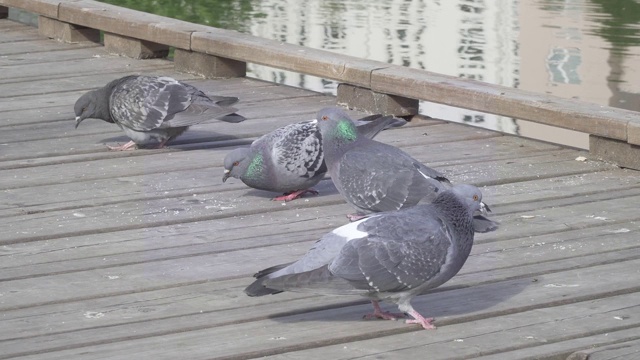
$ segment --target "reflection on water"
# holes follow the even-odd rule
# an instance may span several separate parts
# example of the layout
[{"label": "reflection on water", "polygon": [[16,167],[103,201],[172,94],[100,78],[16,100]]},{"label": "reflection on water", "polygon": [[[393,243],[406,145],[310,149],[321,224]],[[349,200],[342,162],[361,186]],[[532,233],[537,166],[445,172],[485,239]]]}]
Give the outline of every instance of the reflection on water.
[{"label": "reflection on water", "polygon": [[[639,92],[640,38],[640,4],[634,0],[312,0],[211,0],[160,2],[156,0],[108,0],[107,2],[189,21],[236,30],[271,39],[451,75],[632,110],[640,110]],[[422,103],[421,112],[430,116],[476,125],[501,131],[566,143],[574,146],[587,147],[586,134],[560,132],[519,120],[431,103]],[[336,83],[305,75],[251,65],[250,75],[263,79],[324,92],[335,92]]]}]

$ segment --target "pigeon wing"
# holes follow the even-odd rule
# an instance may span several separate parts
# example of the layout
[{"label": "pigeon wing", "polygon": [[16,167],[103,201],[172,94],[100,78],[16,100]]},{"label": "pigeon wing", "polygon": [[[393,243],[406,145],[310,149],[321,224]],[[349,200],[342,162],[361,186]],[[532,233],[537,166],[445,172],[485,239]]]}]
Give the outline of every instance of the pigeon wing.
[{"label": "pigeon wing", "polygon": [[415,169],[418,162],[396,148],[375,142],[376,146],[366,146],[355,148],[348,152],[340,159],[338,181],[343,194],[349,203],[362,210],[375,212],[397,210],[406,205],[414,205],[428,193],[437,192],[440,186],[436,180],[424,176]]},{"label": "pigeon wing", "polygon": [[110,97],[110,108],[113,118],[122,125],[137,131],[147,131],[161,127],[166,118],[184,110],[191,104],[191,95],[188,88],[174,79],[167,77],[153,77],[137,76],[122,82],[114,88]]},{"label": "pigeon wing", "polygon": [[362,229],[370,233],[369,237],[352,241],[346,244],[337,258],[329,265],[329,269],[334,276],[347,280],[356,288],[373,292],[399,292],[412,290],[427,282],[437,275],[445,264],[453,241],[450,230],[443,220],[437,216],[424,216],[417,213],[412,216],[387,216],[385,221],[373,222],[363,224]]},{"label": "pigeon wing", "polygon": [[288,172],[295,175],[306,178],[310,178],[321,172],[326,172],[326,166],[323,161],[324,157],[322,146],[322,138],[320,132],[315,124],[311,121],[292,124],[280,129],[272,138],[274,141],[272,148],[272,158],[277,164]]}]

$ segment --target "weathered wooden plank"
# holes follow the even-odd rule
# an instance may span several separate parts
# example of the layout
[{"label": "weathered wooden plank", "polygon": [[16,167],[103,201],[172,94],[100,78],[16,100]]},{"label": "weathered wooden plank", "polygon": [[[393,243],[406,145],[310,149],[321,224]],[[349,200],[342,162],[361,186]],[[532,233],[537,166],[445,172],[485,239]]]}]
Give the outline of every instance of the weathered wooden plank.
[{"label": "weathered wooden plank", "polygon": [[50,52],[70,50],[81,49],[101,48],[101,46],[96,44],[88,43],[66,44],[47,39],[40,40],[24,41],[14,43],[9,46],[4,46],[0,48],[0,56],[17,55],[29,56],[30,54],[38,52]]},{"label": "weathered wooden plank", "polygon": [[[486,266],[486,260],[495,260],[491,250],[487,249],[485,245],[477,246],[474,250],[474,254],[459,276],[452,280],[451,288],[455,288],[461,286],[468,286],[498,281],[500,279],[504,279],[504,274],[509,274],[509,278],[530,277],[553,272],[592,266],[599,264],[613,263],[629,257],[637,257],[637,251],[612,251],[613,247],[618,250],[624,248],[619,246],[618,237],[625,237],[628,245],[633,243],[633,238],[632,234],[623,234],[610,231],[604,231],[603,234],[610,239],[599,239],[593,235],[591,240],[588,236],[582,238],[575,232],[572,236],[579,244],[573,248],[593,245],[591,252],[592,255],[584,256],[586,253],[577,254],[575,251],[568,252],[570,257],[558,257],[558,261],[543,261],[535,267],[530,266],[520,263],[522,258],[530,258],[532,257],[543,258],[539,252],[545,252],[544,245],[531,246],[531,253],[513,256],[505,256],[505,263],[502,269],[495,270],[492,266]],[[141,262],[126,263],[116,264],[118,258],[125,254],[114,254],[110,257],[102,258],[102,266],[88,269],[94,271],[103,271],[109,273],[117,273],[124,276],[117,266],[136,264]],[[245,249],[245,246],[250,243],[242,239],[233,240],[232,231],[229,231],[229,241],[221,243],[222,248],[219,248],[217,252],[204,252],[194,255],[204,255],[225,252],[233,254],[230,250],[235,246],[236,241],[241,242],[236,249]],[[243,287],[248,281],[241,278],[237,280],[239,284],[232,285],[226,281],[223,276],[223,282],[228,285],[216,285],[212,281],[210,286],[214,288],[205,290],[206,284],[202,284],[203,291],[207,292],[211,291],[216,292],[215,288],[221,286],[222,289],[227,289],[231,287]],[[601,254],[596,251],[599,242],[615,240],[610,249]],[[254,266],[263,267],[270,265],[268,256],[263,255],[256,259],[259,262]],[[108,307],[119,305],[121,301],[130,302],[128,301],[113,299],[106,299],[102,300],[90,300],[97,301],[105,306],[105,302],[114,304]],[[236,300],[231,297],[226,305],[216,302],[216,309],[222,306],[228,306],[232,308],[237,308]],[[301,254],[314,241],[310,240],[298,247],[298,250]],[[166,259],[177,259],[185,257],[185,253],[178,252]],[[261,304],[268,304],[271,297],[256,299],[251,299]],[[146,305],[146,307],[152,307],[159,311],[158,307],[162,308],[170,305],[165,304],[163,305],[158,304],[154,305]],[[47,248],[45,252],[55,256],[60,250],[55,250]],[[146,257],[141,261],[146,263],[159,260],[152,257]],[[571,249],[572,245],[570,243],[560,240],[561,245]],[[171,248],[179,251],[183,248],[179,246],[170,246],[167,251]],[[4,318],[6,320],[11,319],[13,315],[5,313]],[[272,235],[265,238],[268,242],[277,237]],[[110,318],[110,322],[118,322],[120,317]],[[520,247],[525,248],[529,247],[528,243],[523,243]],[[558,244],[554,244],[554,251],[558,252]],[[175,295],[171,296],[177,296],[174,290],[167,290]],[[136,316],[146,317],[145,312]],[[137,295],[133,295],[136,301],[140,300]],[[17,315],[14,317],[19,320],[23,316]],[[637,243],[630,248],[637,249]],[[103,257],[99,253],[93,257]],[[293,295],[294,300],[301,296]],[[55,257],[51,263],[55,266]],[[607,246],[606,244],[600,244],[603,248]],[[40,327],[37,332],[44,331]],[[48,317],[48,311],[43,317]],[[199,245],[206,246],[206,242]],[[537,269],[537,273],[530,270]],[[185,310],[174,309],[179,312]],[[570,258],[575,258],[569,261],[565,261]],[[155,299],[163,296],[154,296]],[[168,314],[161,312],[162,316]],[[317,229],[311,229],[313,233]],[[304,224],[304,220],[300,220],[303,222],[300,225]],[[192,287],[197,287],[197,285],[189,286]],[[172,317],[178,314],[173,313]],[[533,240],[531,244],[536,244]],[[258,249],[250,251],[260,251]],[[508,264],[512,266],[504,266]],[[20,313],[27,310],[22,310]]]},{"label": "weathered wooden plank", "polygon": [[[0,207],[13,207],[13,211],[1,211],[0,215],[16,214],[22,211],[38,212],[52,210],[58,207],[68,208],[72,207],[93,206],[100,204],[102,200],[96,199],[106,189],[105,200],[111,203],[119,198],[125,198],[132,196],[129,200],[136,198],[135,194],[130,192],[128,187],[114,187],[107,186],[114,180],[108,179],[97,179],[90,182],[77,182],[66,184],[51,184],[40,187],[41,191],[49,195],[45,198],[35,194],[28,187],[7,191],[7,197],[5,201],[0,201]],[[221,148],[214,151],[210,151],[206,161],[210,166],[211,170],[193,169],[174,171],[170,165],[165,166],[162,177],[144,176],[125,177],[129,182],[143,184],[145,196],[171,196],[176,190],[180,191],[195,186],[198,192],[212,192],[224,189],[242,190],[249,191],[241,182],[234,179],[230,180],[224,185],[220,184],[221,169],[224,157],[232,148]],[[484,138],[463,141],[468,148],[478,148],[484,151],[475,151],[472,159],[479,162],[480,159],[505,160],[515,157],[525,157],[538,155],[543,151],[549,151],[550,147],[539,149],[532,146],[520,147],[521,152],[508,153],[497,156],[491,151],[486,151],[485,143],[492,143],[490,139]],[[114,154],[105,151],[104,156],[93,154],[80,157],[79,161],[120,158],[124,159],[134,155],[146,156],[142,151],[138,153],[130,152],[119,152]],[[384,140],[405,134],[403,130],[395,129],[400,135],[395,135],[384,133],[380,135]],[[446,136],[438,141],[462,141],[459,137]],[[25,164],[42,165],[48,164],[35,160],[27,160]],[[56,162],[54,157],[50,164],[60,164],[65,162]],[[0,163],[0,168],[8,169],[12,167],[3,167],[4,163]],[[505,138],[518,142],[516,138]],[[613,181],[616,185],[620,185],[620,181]],[[503,146],[514,143],[507,141]],[[221,185],[221,189],[212,185]],[[446,132],[450,135],[456,132]],[[549,190],[555,196],[555,191]],[[122,176],[119,180],[126,180]],[[243,146],[248,146],[246,141]]]},{"label": "weathered wooden plank", "polygon": [[[73,163],[40,166],[29,168],[7,169],[4,178],[0,179],[0,188],[13,188],[60,183],[64,183],[114,177],[183,169],[183,170],[201,168],[206,163],[210,169],[216,165],[211,164],[211,151],[207,149],[187,151],[154,151],[150,150],[125,154],[128,160],[126,165],[119,158],[110,158],[88,162],[85,167],[79,168]],[[579,163],[574,160],[576,151],[559,151],[555,153],[543,153],[521,158],[514,158],[507,164],[499,160],[475,165],[471,158],[468,166],[453,166],[448,171],[446,164],[459,157],[454,151],[463,148],[463,144],[447,144],[435,143],[428,147],[409,143],[405,143],[408,152],[424,163],[444,170],[446,175],[460,182],[471,182],[470,174],[480,174],[482,178],[476,178],[472,181],[498,181],[497,176],[504,174],[503,182],[508,182],[506,178],[525,179],[534,177],[567,174],[582,171],[587,172],[610,168],[610,165],[599,162],[591,162]],[[522,174],[522,168],[529,168],[533,162],[544,167],[539,174]],[[92,172],[105,166],[110,168],[109,172]],[[49,170],[54,168],[63,172],[51,175]],[[421,134],[413,134],[414,141],[420,141]],[[172,156],[170,162],[161,161],[168,156]],[[140,165],[143,161],[146,165],[143,169]],[[220,164],[224,155],[219,158]],[[409,130],[399,130],[401,132]]]},{"label": "weathered wooden plank", "polygon": [[[417,309],[429,304],[429,313],[439,318],[440,329],[425,335],[422,330],[396,322],[380,321],[375,323],[359,320],[360,315],[368,309],[369,305],[345,306],[323,310],[299,313],[292,306],[288,312],[271,314],[271,318],[259,317],[247,322],[230,322],[224,317],[237,312],[246,317],[248,308],[241,307],[234,311],[226,311],[219,314],[221,322],[197,327],[192,326],[177,333],[175,325],[183,318],[172,319],[174,327],[165,335],[156,333],[153,337],[133,337],[134,341],[129,340],[137,331],[116,332],[112,327],[100,332],[99,328],[89,333],[74,333],[4,342],[5,354],[19,355],[48,350],[47,356],[53,359],[79,353],[116,357],[134,353],[143,357],[166,358],[177,355],[176,351],[188,352],[190,358],[210,358],[212,349],[202,345],[204,338],[217,339],[215,346],[215,357],[230,356],[234,358],[264,355],[364,339],[396,334],[413,332],[421,335],[421,341],[441,343],[445,339],[453,340],[462,336],[467,338],[487,333],[494,337],[495,330],[477,326],[477,320],[492,317],[491,325],[503,327],[515,323],[516,327],[523,327],[522,317],[536,324],[541,324],[546,332],[551,325],[541,314],[552,312],[551,318],[573,318],[587,311],[610,317],[609,311],[633,311],[633,306],[638,306],[637,285],[634,280],[618,275],[628,267],[637,265],[639,259],[619,263],[585,268],[579,275],[571,271],[545,275],[534,282],[529,279],[507,281],[467,288],[440,292],[417,298],[414,302]],[[599,325],[602,332],[616,330],[618,325],[604,325],[602,319],[595,316],[590,327],[573,326],[565,331],[586,332]],[[627,294],[623,303],[592,301],[613,292]],[[140,330],[159,329],[149,324],[135,324]],[[466,335],[459,326],[454,334],[446,329],[465,324]],[[152,276],[156,269],[146,269],[145,276]],[[181,348],[161,344],[181,343]],[[104,286],[110,288],[114,286],[100,279]],[[638,319],[632,318],[626,322],[638,323]],[[286,342],[273,342],[273,338],[279,338]],[[92,332],[98,333],[98,338],[90,337]],[[85,275],[74,274],[78,280]],[[102,340],[105,335],[114,340]],[[15,291],[22,292],[23,284]],[[242,289],[228,289],[237,293]],[[604,307],[593,311],[594,306]]]},{"label": "weathered wooden plank", "polygon": [[[205,194],[215,187],[223,188],[219,186],[188,188],[189,184],[180,184],[179,179],[192,179],[203,184],[210,174],[203,172],[188,172],[184,174],[168,174],[164,178],[134,177],[126,179],[131,183],[143,184],[145,186],[110,186],[114,190],[108,193],[101,189],[108,188],[109,181],[95,183],[94,195],[87,191],[60,187],[40,188],[39,193],[58,194],[58,198],[39,199],[39,194],[28,189],[19,197],[12,192],[4,192],[11,201],[25,203],[24,210],[29,209],[28,204],[47,209],[46,204],[38,205],[38,201],[43,202],[50,201],[49,209],[66,209],[83,213],[81,207],[91,205],[95,206],[128,201],[143,201],[159,197],[176,198],[181,195]],[[494,208],[494,212],[499,213],[501,208],[514,203],[529,204],[533,207],[547,199],[559,199],[558,193],[563,194],[577,202],[589,202],[598,201],[606,195],[620,199],[630,194],[621,189],[632,189],[639,184],[630,187],[622,176],[608,177],[606,173],[593,173],[582,176],[569,176],[553,181],[541,180],[518,183],[507,192],[499,190],[503,185],[483,189]],[[104,256],[122,252],[118,247],[112,247],[109,234],[94,234],[67,239],[63,242],[37,242],[16,244],[2,248],[3,261],[1,267],[17,266],[23,261],[32,265],[51,261],[96,256]],[[118,238],[121,243],[127,242],[125,247],[131,252],[166,248],[175,245],[172,239],[164,240],[171,232],[170,228],[157,227],[143,232],[136,230],[120,232]],[[530,238],[526,242],[538,246],[549,246],[556,242],[577,239],[591,235],[623,234],[634,230],[602,221],[597,231],[592,228],[582,229]],[[224,225],[226,231],[234,229],[230,234],[223,231],[216,234],[216,241],[233,240],[241,245],[240,237],[250,239],[281,233],[282,229],[267,228],[252,235],[250,231],[236,231],[244,226],[241,220],[235,226],[228,221]],[[335,213],[338,217],[328,223],[329,216],[319,217],[313,222],[326,231],[343,223],[343,213],[351,209],[347,205],[323,210],[327,214]],[[255,197],[257,193],[236,184],[224,188],[228,198],[233,199],[248,193]],[[209,232],[211,226],[205,222],[189,224],[190,237],[196,239]],[[323,197],[337,193],[326,179],[318,187]],[[488,245],[491,251],[504,251],[512,241],[506,240]],[[210,210],[222,212],[232,209],[232,202],[212,205]],[[502,234],[511,233],[510,238],[517,238],[519,227],[504,226]],[[606,192],[594,200],[589,199],[595,192],[604,188],[618,188],[617,192]],[[250,220],[252,224],[263,226],[267,224],[260,221],[261,216],[251,215],[257,219]],[[296,221],[311,229],[312,225],[296,214]],[[490,233],[485,239],[493,239],[495,235]],[[151,244],[143,239],[147,238],[155,239]],[[482,244],[483,240],[479,238],[475,243]],[[293,231],[293,227],[287,226],[287,231]],[[574,252],[574,247],[565,247]],[[291,208],[296,209],[295,204],[290,204]],[[261,197],[258,201],[267,201]],[[576,233],[575,237],[569,233]]]},{"label": "weathered wooden plank", "polygon": [[22,54],[7,55],[0,57],[0,65],[5,65],[9,66],[14,65],[19,65],[49,63],[49,64],[61,61],[84,59],[96,55],[102,56],[97,52],[94,54],[88,54],[85,48],[79,49],[71,49],[62,51],[46,52],[39,52],[29,53],[28,55]]},{"label": "weathered wooden plank", "polygon": [[[146,61],[132,63],[125,72],[116,67],[111,71],[107,69],[99,76],[88,75],[88,73],[71,76],[66,76],[62,75],[49,77],[50,81],[41,82],[37,77],[26,78],[20,84],[20,88],[4,87],[0,88],[0,109],[7,110],[23,109],[18,106],[25,106],[28,100],[35,96],[48,94],[49,98],[58,98],[52,94],[61,92],[64,100],[72,106],[77,98],[69,103],[68,94],[73,92],[74,94],[84,87],[97,84],[105,85],[108,81],[99,81],[105,79],[114,79],[123,76],[133,74],[142,74],[161,75],[171,69],[171,64],[153,64]],[[86,80],[85,84],[80,84],[76,79]],[[58,104],[52,99],[47,104]]]},{"label": "weathered wooden plank", "polygon": [[[305,99],[295,99],[298,105],[308,103],[313,104],[312,110],[302,114],[300,106],[289,106],[291,98],[277,99],[278,95],[274,94],[274,98],[270,103],[270,110],[264,110],[264,104],[256,103],[242,104],[240,113],[250,118],[241,124],[232,124],[214,120],[194,126],[182,136],[169,143],[169,149],[143,150],[125,153],[108,151],[102,143],[129,140],[118,127],[101,121],[88,121],[83,125],[86,129],[81,132],[73,129],[74,122],[70,119],[65,122],[48,123],[36,126],[29,126],[35,131],[26,131],[21,128],[5,128],[0,137],[0,143],[7,144],[7,148],[0,154],[0,168],[5,169],[38,166],[56,163],[73,162],[103,158],[110,158],[134,156],[143,156],[147,154],[201,148],[212,148],[232,145],[231,142],[246,145],[256,138],[277,128],[291,123],[314,118],[316,114],[315,108],[332,105],[333,99],[322,96],[310,96]],[[447,127],[444,131],[434,130],[436,134],[432,133],[433,143],[440,143],[448,141],[460,141],[496,137],[502,137],[497,133],[488,131],[470,132],[464,129]],[[400,140],[389,136],[381,137],[397,146],[407,146],[416,145],[423,141],[420,137],[408,136],[409,141],[405,141],[405,135],[415,131],[430,132],[434,122],[419,122],[407,126],[396,135]],[[531,151],[546,149],[558,149],[554,146],[536,147],[530,146]],[[222,165],[222,157],[215,163]],[[522,156],[529,156],[522,150]],[[507,146],[497,144],[497,148]],[[77,154],[88,154],[81,157]],[[23,135],[19,139],[16,135]]]},{"label": "weathered wooden plank", "polygon": [[[532,360],[536,360],[540,358],[570,360],[567,356],[571,356],[571,352],[582,348],[594,346],[610,347],[615,348],[617,344],[633,341],[639,339],[638,328],[634,327],[627,329],[621,326],[621,330],[595,334],[584,334],[583,337],[579,337],[563,341],[544,344],[531,348],[527,348],[510,351],[493,355],[478,357],[477,360],[509,360],[513,359]],[[626,357],[623,355],[618,355],[614,360],[636,360],[637,356]]]},{"label": "weathered wooden plank", "polygon": [[637,359],[640,355],[640,334],[637,334],[638,339],[625,342],[618,342],[613,345],[601,346],[596,347],[593,343],[588,345],[588,349],[578,351],[570,355],[566,360],[630,360]]},{"label": "weathered wooden plank", "polygon": [[21,26],[9,27],[1,25],[7,22],[0,22],[0,30],[6,34],[0,38],[0,43],[6,44],[2,46],[11,46],[13,43],[25,41],[40,40],[41,38],[38,34],[37,29],[25,25]]},{"label": "weathered wooden plank", "polygon": [[0,28],[3,32],[2,38],[9,38],[13,36],[19,36],[18,32],[27,31],[35,28],[31,26],[15,21],[4,18],[5,19],[0,19]]},{"label": "weathered wooden plank", "polygon": [[[5,231],[0,237],[1,243],[11,243],[85,234],[97,231],[114,231],[207,220],[219,218],[219,214],[212,214],[206,206],[212,206],[219,201],[228,202],[222,193],[203,194],[199,199],[192,196],[170,199],[155,199],[144,203],[134,202],[121,203],[116,207],[108,206],[83,209],[84,217],[73,216],[72,211],[48,212],[6,218]],[[126,162],[120,161],[114,163],[98,161],[88,163],[80,169],[75,166],[58,165],[55,169],[65,175],[54,177],[50,172],[45,180],[60,183],[72,183],[79,179],[87,181],[103,178],[107,176],[117,181],[123,170],[129,175],[163,171],[163,166],[148,160],[129,158]],[[534,233],[546,233],[571,228],[578,228],[592,225],[598,219],[581,216],[570,222],[566,215],[558,217],[558,213],[567,210],[551,208],[532,213],[533,219],[514,219],[515,225],[523,229],[531,228]],[[614,201],[601,201],[604,210],[586,212],[596,217],[605,217],[615,222],[635,220],[637,215],[633,211],[633,204],[614,205]],[[280,204],[269,202],[260,202],[258,207],[251,197],[244,196],[234,199],[234,210],[238,216],[263,211],[275,211]],[[23,172],[20,176],[12,170],[5,170],[6,176],[22,182],[24,186],[34,185],[31,178],[38,176],[39,172]],[[192,168],[190,155],[173,154],[174,170],[179,170],[186,162],[188,168]],[[550,171],[567,171],[568,164],[556,165],[555,160]],[[325,198],[310,198],[309,205],[325,201],[331,201],[329,197]],[[574,206],[581,211],[590,210],[592,205],[587,203]],[[481,178],[486,174],[480,173],[480,181],[493,182]],[[548,172],[540,172],[541,177],[549,176]],[[542,229],[538,224],[545,224]],[[17,169],[21,171],[32,169]],[[220,174],[221,170],[213,173]]]},{"label": "weathered wooden plank", "polygon": [[[110,56],[91,57],[82,59],[64,60],[60,61],[54,69],[50,65],[36,66],[32,64],[16,64],[11,67],[11,71],[3,76],[0,83],[11,83],[45,79],[49,80],[54,79],[74,77],[91,77],[96,75],[96,68],[100,68],[100,74],[109,74],[115,72],[122,72],[123,67],[128,69],[126,71],[135,72],[141,69],[155,68],[164,69],[170,69],[172,64],[164,60],[151,59],[147,61],[133,61],[129,59],[112,55]],[[20,95],[19,91],[16,95]]]},{"label": "weathered wooden plank", "polygon": [[[253,310],[258,315],[258,320],[269,314],[277,315],[291,310],[295,313],[313,311],[313,307],[309,309],[308,295],[300,294],[288,294],[280,296],[274,304],[274,297],[256,298],[236,297],[233,293],[242,289],[250,280],[241,278],[237,280],[209,280],[205,283],[185,286],[182,290],[170,287],[165,289],[127,295],[118,295],[113,298],[99,298],[82,300],[83,309],[91,309],[90,313],[108,314],[101,322],[102,326],[121,324],[127,326],[135,326],[140,320],[149,321],[157,321],[157,326],[146,326],[148,332],[152,329],[150,336],[162,326],[165,333],[184,330],[183,326],[190,327],[205,328],[237,322],[252,316],[250,312],[237,310],[247,306],[257,307]],[[76,331],[84,327],[94,328],[84,317],[70,316],[69,311],[72,304],[55,304],[47,305],[47,310],[40,315],[30,316],[27,324],[23,320],[29,309],[3,311],[3,326],[0,331],[0,339],[13,339],[19,329],[22,338],[45,334],[49,331],[38,324],[45,322],[62,324],[56,327],[56,332]],[[478,258],[469,260],[465,268],[467,274],[454,278],[452,285],[443,289],[444,292],[453,291],[457,287],[477,286],[502,279],[503,270],[484,272],[475,265],[484,263],[484,257],[491,255],[483,251],[478,251]],[[596,266],[606,259],[610,263],[621,261],[631,255],[628,251],[618,252],[618,258],[610,258],[612,251],[603,256],[579,257],[568,261],[564,260],[538,265],[538,269],[544,268],[545,274],[560,270],[574,269],[581,264]],[[337,298],[321,297],[317,299],[322,308],[353,305]],[[127,278],[127,274],[118,268],[99,268],[92,271],[111,274],[112,282]],[[515,265],[515,269],[509,269],[512,275],[528,278],[541,275],[528,273],[526,268],[520,269],[516,258],[509,261]],[[561,283],[550,283],[549,288],[562,288]],[[207,301],[207,297],[215,298],[215,302]],[[172,320],[178,317],[186,317],[181,320]],[[176,300],[181,306],[173,306]],[[198,266],[196,262],[191,262],[192,266]],[[547,268],[543,266],[547,264],[554,265]],[[448,314],[459,314],[454,310]],[[357,300],[358,305],[366,302]],[[162,325],[168,319],[170,324]],[[220,318],[221,313],[228,316]],[[175,258],[183,257],[179,253]],[[111,262],[110,258],[102,261]],[[175,300],[167,302],[167,298]],[[262,256],[258,261],[264,261]]]},{"label": "weathered wooden plank", "polygon": [[[467,359],[472,358],[481,360],[516,359],[563,359],[574,350],[585,346],[614,344],[626,340],[640,337],[640,323],[616,320],[614,314],[626,314],[639,309],[638,304],[631,299],[632,295],[624,295],[611,298],[610,302],[591,301],[548,309],[535,310],[495,319],[470,322],[466,326],[476,328],[471,332],[459,325],[455,325],[448,329],[441,328],[437,330],[447,334],[432,336],[424,336],[418,333],[403,334],[396,337],[393,344],[386,338],[361,341],[353,343],[329,346],[271,356],[265,359],[304,359],[324,357],[335,359],[386,359],[419,357],[424,354],[429,354],[429,359]],[[555,316],[555,321],[545,321],[541,319]]]}]

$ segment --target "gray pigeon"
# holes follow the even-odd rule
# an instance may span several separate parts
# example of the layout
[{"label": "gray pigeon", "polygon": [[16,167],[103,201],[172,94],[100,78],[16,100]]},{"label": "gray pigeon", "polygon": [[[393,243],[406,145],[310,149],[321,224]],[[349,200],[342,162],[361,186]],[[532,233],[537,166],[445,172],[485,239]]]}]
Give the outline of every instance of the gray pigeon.
[{"label": "gray pigeon", "polygon": [[[224,159],[224,169],[223,183],[230,177],[238,178],[249,187],[269,191],[285,193],[283,196],[274,197],[274,201],[289,201],[297,198],[308,192],[318,194],[311,187],[315,186],[324,176],[327,170],[324,160],[321,134],[315,121],[305,121],[287,125],[262,136],[253,142],[249,148],[237,148],[230,152]],[[366,138],[372,138],[382,130],[388,127],[395,127],[404,125],[406,121],[391,116],[373,115],[355,121],[357,132]]]},{"label": "gray pigeon", "polygon": [[[319,111],[316,120],[321,131],[328,172],[334,184],[345,200],[360,212],[365,214],[373,212],[390,211],[414,206],[420,202],[427,203],[433,200],[437,194],[451,186],[449,180],[441,173],[423,164],[398,148],[361,136],[346,113],[339,108],[329,107]],[[496,229],[498,224],[477,213],[474,222],[474,227],[477,232],[488,232]],[[351,220],[358,219],[361,215],[348,215]]]},{"label": "gray pigeon", "polygon": [[236,109],[230,106],[239,100],[235,97],[210,96],[192,86],[169,77],[145,76],[130,75],[111,81],[102,88],[85,93],[75,102],[76,128],[85,118],[97,118],[118,125],[132,141],[118,147],[107,146],[112,150],[128,150],[135,146],[146,147],[153,144],[158,148],[164,147],[166,143],[183,133],[190,126],[213,118],[234,123],[244,121],[245,118],[235,113]]},{"label": "gray pigeon", "polygon": [[260,296],[287,291],[340,295],[360,295],[371,299],[375,311],[365,317],[370,318],[394,319],[402,315],[385,312],[380,309],[378,301],[387,300],[396,303],[402,312],[413,317],[406,323],[416,323],[427,329],[434,329],[433,319],[425,318],[412,308],[410,302],[413,297],[443,284],[454,276],[462,267],[469,255],[474,240],[473,213],[485,209],[480,190],[472,185],[460,184],[441,192],[432,202],[397,211],[377,213],[340,227],[324,235],[302,258],[295,262],[266,269],[254,275],[257,279],[244,290],[250,296]]}]

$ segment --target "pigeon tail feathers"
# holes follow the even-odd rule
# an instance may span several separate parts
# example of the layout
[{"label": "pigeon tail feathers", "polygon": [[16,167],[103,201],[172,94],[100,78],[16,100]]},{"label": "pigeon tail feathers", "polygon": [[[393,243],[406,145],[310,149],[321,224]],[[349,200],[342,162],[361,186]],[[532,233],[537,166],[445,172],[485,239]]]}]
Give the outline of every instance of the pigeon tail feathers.
[{"label": "pigeon tail feathers", "polygon": [[343,295],[361,295],[366,294],[365,290],[355,288],[349,281],[339,277],[334,276],[329,269],[327,264],[322,267],[309,271],[299,273],[289,274],[272,278],[267,278],[263,283],[264,286],[275,291],[280,291],[301,292],[322,294]]}]

